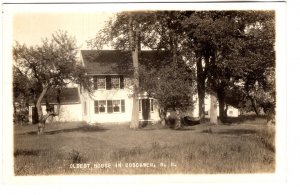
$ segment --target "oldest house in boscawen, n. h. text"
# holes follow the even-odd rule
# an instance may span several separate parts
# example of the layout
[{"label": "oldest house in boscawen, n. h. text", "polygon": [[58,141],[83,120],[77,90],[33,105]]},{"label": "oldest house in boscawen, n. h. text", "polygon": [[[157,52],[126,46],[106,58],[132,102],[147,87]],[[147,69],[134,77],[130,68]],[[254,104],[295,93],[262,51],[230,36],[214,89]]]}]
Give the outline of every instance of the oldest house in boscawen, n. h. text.
[{"label": "oldest house in boscawen, n. h. text", "polygon": [[[82,63],[87,69],[87,73],[93,81],[93,92],[89,93],[85,88],[80,87],[65,88],[60,95],[60,109],[59,116],[49,119],[56,121],[85,121],[89,123],[124,122],[128,122],[131,120],[133,97],[133,86],[132,84],[133,70],[132,60],[130,51],[109,50],[81,50],[81,57]],[[160,120],[159,113],[159,108],[156,100],[148,96],[147,93],[139,93],[139,121],[151,121],[156,122]],[[159,63],[168,55],[166,52],[152,51],[141,51],[139,55],[139,63],[145,66],[159,66]],[[44,99],[42,103],[43,112],[46,112],[46,102],[56,110],[57,104],[55,93],[49,93]],[[36,119],[34,112],[35,109],[32,103],[29,110],[29,120],[34,123]],[[234,108],[230,106],[227,112],[228,116],[234,117],[238,116],[238,109]],[[209,117],[210,101],[208,95],[205,101],[205,109],[206,117]],[[187,114],[191,116],[198,116],[197,101],[197,97],[195,97],[196,102],[194,110],[192,110]]]}]

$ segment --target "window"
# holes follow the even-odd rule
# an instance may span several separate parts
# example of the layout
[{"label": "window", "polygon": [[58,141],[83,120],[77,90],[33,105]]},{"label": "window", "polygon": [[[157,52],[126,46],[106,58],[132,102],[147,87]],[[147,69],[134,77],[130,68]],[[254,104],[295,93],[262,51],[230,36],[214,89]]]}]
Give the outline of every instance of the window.
[{"label": "window", "polygon": [[106,111],[106,101],[104,100],[100,100],[98,101],[99,100],[94,101],[95,113],[96,114],[101,113],[105,113]]},{"label": "window", "polygon": [[100,100],[99,103],[99,112],[101,113],[105,113],[106,111],[106,101],[104,100]]},{"label": "window", "polygon": [[55,105],[46,103],[46,110],[47,114],[49,112],[54,112],[54,106]]},{"label": "window", "polygon": [[205,115],[208,115],[208,111],[205,111]]},{"label": "window", "polygon": [[113,100],[112,105],[113,103],[113,112],[120,112],[120,100]]},{"label": "window", "polygon": [[106,78],[103,76],[95,76],[93,79],[94,84],[94,88],[95,90],[100,89],[105,89],[106,87]]},{"label": "window", "polygon": [[125,112],[125,100],[96,100],[94,103],[95,110],[95,114],[104,113],[116,113]]},{"label": "window", "polygon": [[108,90],[115,89],[124,89],[124,78],[121,74],[121,76],[113,76],[107,75],[109,76],[94,76],[93,78],[94,88],[95,90],[100,89],[104,89]]},{"label": "window", "polygon": [[114,89],[119,89],[120,87],[120,78],[118,77],[113,76],[115,77],[111,77],[111,88]]},{"label": "window", "polygon": [[105,89],[106,87],[106,78],[104,77],[98,77],[97,80],[97,89]]}]

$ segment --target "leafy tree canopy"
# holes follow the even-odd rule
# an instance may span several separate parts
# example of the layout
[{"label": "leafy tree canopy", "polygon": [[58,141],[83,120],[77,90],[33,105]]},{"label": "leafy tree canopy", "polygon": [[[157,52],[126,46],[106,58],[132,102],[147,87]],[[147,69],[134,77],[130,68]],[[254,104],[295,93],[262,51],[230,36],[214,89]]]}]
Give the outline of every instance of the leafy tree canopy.
[{"label": "leafy tree canopy", "polygon": [[18,92],[26,90],[29,88],[33,90],[35,95],[33,98],[37,108],[38,108],[39,121],[44,125],[46,120],[49,115],[44,116],[41,107],[41,102],[43,98],[47,93],[50,88],[60,90],[68,85],[72,83],[83,84],[87,89],[91,89],[88,79],[85,76],[85,69],[79,65],[76,57],[77,49],[75,39],[67,34],[67,32],[59,31],[52,35],[51,39],[46,38],[42,40],[41,45],[32,46],[28,46],[20,44],[17,41],[13,48],[14,70],[14,82],[16,83],[23,78],[29,81],[27,86],[21,86],[22,89],[14,88],[14,93],[16,96]]}]

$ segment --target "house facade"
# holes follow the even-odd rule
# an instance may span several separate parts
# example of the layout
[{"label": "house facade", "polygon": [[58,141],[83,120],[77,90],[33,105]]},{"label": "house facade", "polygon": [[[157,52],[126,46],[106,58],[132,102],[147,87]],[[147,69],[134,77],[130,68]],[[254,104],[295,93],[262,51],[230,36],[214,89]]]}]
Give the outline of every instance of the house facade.
[{"label": "house facade", "polygon": [[[54,117],[53,121],[84,121],[90,123],[118,123],[131,121],[133,98],[133,86],[132,82],[133,70],[131,55],[130,51],[104,50],[81,50],[81,58],[82,64],[87,70],[87,76],[90,76],[94,91],[90,94],[86,89],[80,86],[76,88],[66,88],[62,94],[62,99],[60,109],[60,116]],[[145,121],[156,122],[160,120],[159,113],[159,108],[156,100],[148,96],[147,93],[141,93],[138,95],[139,103],[139,121]],[[167,54],[165,52],[149,51],[142,51],[139,56],[139,63],[147,66],[158,67]],[[205,100],[205,110],[206,118],[210,116],[210,98],[208,95]],[[238,108],[229,107],[227,112],[228,116],[234,117],[238,117]],[[198,102],[195,95],[195,108],[186,114],[196,117],[198,116]],[[33,121],[34,106],[31,106],[29,113],[31,121]],[[53,97],[50,103],[55,108],[57,103]],[[42,107],[46,114],[45,102]]]},{"label": "house facade", "polygon": [[[84,88],[81,88],[82,104],[83,113],[82,120],[90,123],[121,122],[128,122],[131,120],[133,100],[133,88],[132,81],[133,69],[131,61],[131,53],[126,51],[104,50],[100,51],[92,50],[81,50],[82,64],[86,67],[88,76],[92,79],[94,90],[92,94],[88,93]],[[139,101],[139,121],[157,121],[160,119],[158,113],[158,108],[155,100],[151,98],[145,93],[142,93],[138,95]],[[151,51],[147,51],[146,53],[142,53],[141,57],[148,56]]]},{"label": "house facade", "polygon": [[[81,98],[78,87],[74,87],[70,88],[65,88],[65,89],[61,91],[60,98],[60,105],[59,116],[55,117],[52,117],[47,120],[48,122],[53,121],[65,122],[68,121],[82,121],[82,111]],[[56,91],[52,90],[50,90],[49,92],[48,90],[48,95],[44,97],[41,103],[42,105],[42,109],[44,114],[46,114],[46,104],[48,104],[50,108],[50,109],[57,110],[57,106],[58,104],[57,99],[57,95]],[[38,120],[37,109],[32,101],[29,105],[29,122],[32,123],[37,123]]]}]

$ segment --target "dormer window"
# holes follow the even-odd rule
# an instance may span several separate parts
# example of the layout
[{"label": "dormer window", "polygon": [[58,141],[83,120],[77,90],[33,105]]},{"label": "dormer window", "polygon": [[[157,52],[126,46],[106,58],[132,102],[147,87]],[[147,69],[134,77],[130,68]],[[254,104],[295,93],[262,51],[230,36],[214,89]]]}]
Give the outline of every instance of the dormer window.
[{"label": "dormer window", "polygon": [[95,90],[104,89],[108,90],[115,89],[124,89],[124,78],[121,74],[121,76],[113,76],[107,75],[109,76],[94,76],[93,78],[94,84],[94,88]]},{"label": "dormer window", "polygon": [[112,77],[111,78],[111,88],[114,89],[120,89],[120,77],[118,76],[114,76]]},{"label": "dormer window", "polygon": [[104,77],[98,77],[97,80],[97,89],[106,89],[106,78]]}]

